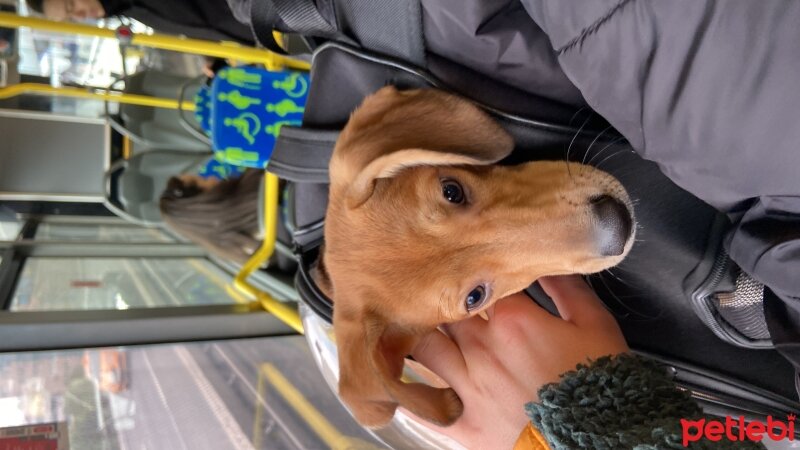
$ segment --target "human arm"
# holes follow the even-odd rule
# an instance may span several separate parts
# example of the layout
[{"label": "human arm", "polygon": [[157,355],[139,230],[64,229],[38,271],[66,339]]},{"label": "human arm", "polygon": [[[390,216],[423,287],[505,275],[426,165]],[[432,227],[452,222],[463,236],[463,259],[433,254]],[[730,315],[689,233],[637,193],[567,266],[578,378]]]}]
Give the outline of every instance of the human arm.
[{"label": "human arm", "polygon": [[[556,317],[539,307],[523,294],[516,294],[500,301],[487,310],[489,321],[476,317],[446,327],[447,335],[437,332],[428,335],[413,352],[415,359],[430,369],[456,390],[465,405],[462,417],[450,427],[435,429],[471,448],[511,448],[519,437],[521,443],[526,437],[541,438],[548,447],[534,447],[535,440],[520,448],[620,448],[635,443],[645,449],[680,441],[680,418],[698,418],[701,410],[687,395],[678,390],[660,366],[630,354],[618,326],[591,289],[577,276],[541,279],[540,283],[556,305],[561,317]],[[526,429],[530,419],[534,425]]]}]

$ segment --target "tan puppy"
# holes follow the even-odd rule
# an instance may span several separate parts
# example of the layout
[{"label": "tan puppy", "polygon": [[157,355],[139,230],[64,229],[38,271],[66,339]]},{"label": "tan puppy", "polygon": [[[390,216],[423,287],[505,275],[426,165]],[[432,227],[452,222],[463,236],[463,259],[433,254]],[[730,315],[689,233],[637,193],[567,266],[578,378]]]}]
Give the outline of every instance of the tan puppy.
[{"label": "tan puppy", "polygon": [[335,301],[334,327],[340,362],[339,394],[361,424],[376,428],[390,421],[398,405],[434,423],[448,425],[460,416],[463,406],[453,390],[400,381],[404,360],[421,336],[443,323],[458,321],[479,313],[498,299],[525,288],[540,276],[597,272],[619,263],[632,245],[634,228],[628,195],[612,176],[587,166],[572,163],[569,172],[565,161],[544,161],[509,167],[491,165],[512,152],[513,139],[495,122],[471,103],[436,90],[399,91],[389,86],[368,97],[351,118],[337,142],[330,166],[330,195],[325,228],[325,245],[315,275],[321,287]]}]

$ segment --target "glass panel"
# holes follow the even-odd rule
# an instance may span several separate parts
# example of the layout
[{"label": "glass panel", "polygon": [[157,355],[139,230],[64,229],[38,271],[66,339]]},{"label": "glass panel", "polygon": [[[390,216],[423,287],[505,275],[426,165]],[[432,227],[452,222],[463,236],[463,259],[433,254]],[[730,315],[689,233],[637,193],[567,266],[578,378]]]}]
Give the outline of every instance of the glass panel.
[{"label": "glass panel", "polygon": [[0,240],[15,240],[22,226],[22,223],[15,221],[0,221]]},{"label": "glass panel", "polygon": [[313,362],[304,338],[297,336],[204,343],[33,353],[0,354],[0,427],[59,422],[68,428],[69,448],[74,449],[305,449],[342,448],[377,449],[383,447],[354,422],[327,386]]},{"label": "glass panel", "polygon": [[[106,39],[97,37],[47,32],[22,26],[19,30],[19,45],[20,61],[17,69],[22,74],[50,77],[51,85],[58,86],[65,82],[89,86],[107,86],[113,82],[116,77],[123,73],[123,59],[117,39]],[[127,53],[125,62],[127,71],[134,72],[141,59],[141,52],[133,51]],[[90,24],[94,23],[101,28],[116,28],[123,23],[115,17],[96,21],[85,21]],[[151,29],[136,21],[127,19],[132,29],[138,33],[149,33]],[[28,15],[28,11],[23,1],[20,10],[20,15]]]},{"label": "glass panel", "polygon": [[[16,30],[12,28],[0,27],[0,59],[10,59],[15,57],[17,44]],[[17,9],[16,6],[0,3],[0,12],[16,13]]]},{"label": "glass panel", "polygon": [[74,224],[53,224],[43,223],[37,227],[36,239],[41,240],[95,241],[116,242],[175,242],[175,240],[159,229],[122,225]]},{"label": "glass panel", "polygon": [[225,285],[230,282],[231,277],[205,259],[197,258],[73,258],[33,257],[27,259],[19,279],[11,304],[11,310],[63,310],[120,309],[191,305],[226,304],[235,302],[226,292]]}]

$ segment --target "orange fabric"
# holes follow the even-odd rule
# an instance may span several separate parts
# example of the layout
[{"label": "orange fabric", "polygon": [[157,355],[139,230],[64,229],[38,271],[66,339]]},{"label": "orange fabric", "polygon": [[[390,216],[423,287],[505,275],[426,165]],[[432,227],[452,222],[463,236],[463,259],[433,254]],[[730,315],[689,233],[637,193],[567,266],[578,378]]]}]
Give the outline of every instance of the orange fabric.
[{"label": "orange fabric", "polygon": [[550,450],[550,447],[544,438],[537,429],[536,430],[530,422],[524,429],[523,429],[512,450]]}]

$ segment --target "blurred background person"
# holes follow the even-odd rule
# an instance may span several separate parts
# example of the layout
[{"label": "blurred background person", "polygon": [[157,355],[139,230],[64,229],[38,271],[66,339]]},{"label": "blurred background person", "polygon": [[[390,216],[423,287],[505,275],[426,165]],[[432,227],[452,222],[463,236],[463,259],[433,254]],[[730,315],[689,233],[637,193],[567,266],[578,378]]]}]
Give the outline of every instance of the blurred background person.
[{"label": "blurred background person", "polygon": [[30,9],[43,15],[48,19],[61,21],[68,20],[80,21],[93,20],[116,16],[125,16],[136,20],[162,33],[182,35],[192,38],[211,40],[235,41],[247,45],[254,45],[254,39],[251,29],[237,21],[225,0],[37,0],[26,0],[27,5]]}]

